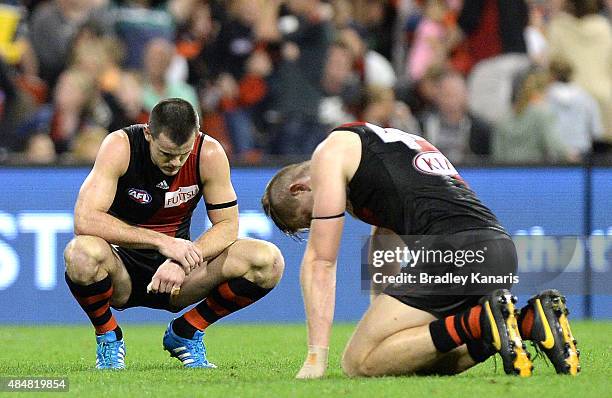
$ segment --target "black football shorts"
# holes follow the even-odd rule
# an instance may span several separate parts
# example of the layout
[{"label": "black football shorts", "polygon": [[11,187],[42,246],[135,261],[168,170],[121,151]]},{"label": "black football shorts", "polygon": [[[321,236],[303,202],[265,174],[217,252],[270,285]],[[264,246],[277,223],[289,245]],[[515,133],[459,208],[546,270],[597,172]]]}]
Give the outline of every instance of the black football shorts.
[{"label": "black football shorts", "polygon": [[111,247],[121,259],[130,277],[132,286],[131,292],[128,301],[121,307],[112,307],[118,310],[123,310],[132,307],[144,307],[156,309],[162,309],[178,313],[179,309],[169,305],[170,293],[147,293],[147,287],[158,268],[167,258],[154,250],[129,249],[113,245]]}]

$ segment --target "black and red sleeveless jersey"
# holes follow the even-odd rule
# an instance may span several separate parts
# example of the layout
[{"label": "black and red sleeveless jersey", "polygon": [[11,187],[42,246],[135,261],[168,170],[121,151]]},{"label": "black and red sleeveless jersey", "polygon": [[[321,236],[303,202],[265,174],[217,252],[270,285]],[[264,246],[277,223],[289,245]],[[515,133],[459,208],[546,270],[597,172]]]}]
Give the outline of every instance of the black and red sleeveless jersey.
[{"label": "black and red sleeveless jersey", "polygon": [[505,232],[492,212],[482,204],[446,157],[422,137],[396,129],[384,128],[367,123],[348,123],[333,130],[351,131],[359,135],[362,145],[362,152],[359,166],[348,186],[348,200],[352,206],[353,214],[366,223],[387,228],[401,235],[445,235],[473,229],[492,229]]},{"label": "black and red sleeveless jersey", "polygon": [[133,125],[123,129],[129,138],[130,148],[130,160],[128,168],[125,174],[119,178],[116,193],[112,204],[109,210],[110,214],[132,225],[153,230],[174,237],[186,239],[190,239],[190,229],[191,217],[202,195],[202,187],[199,169],[201,147],[204,140],[204,133],[199,133],[194,143],[193,149],[186,162],[175,176],[166,176],[151,160],[149,145],[144,136],[144,125]]}]

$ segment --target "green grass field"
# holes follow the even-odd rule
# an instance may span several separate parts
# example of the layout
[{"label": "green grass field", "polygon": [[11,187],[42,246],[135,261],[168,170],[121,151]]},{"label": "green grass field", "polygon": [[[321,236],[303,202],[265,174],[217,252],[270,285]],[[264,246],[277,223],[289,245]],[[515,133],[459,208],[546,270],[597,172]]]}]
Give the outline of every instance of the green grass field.
[{"label": "green grass field", "polygon": [[[530,398],[543,397],[599,397],[612,396],[610,381],[612,373],[612,322],[574,322],[572,326],[582,352],[582,371],[578,377],[559,376],[539,358],[535,362],[534,377],[527,379],[505,376],[499,358],[496,369],[492,359],[458,376],[444,377],[389,377],[373,379],[349,379],[343,376],[339,365],[341,352],[351,333],[354,325],[337,325],[334,329],[329,371],[326,379],[305,381],[293,379],[304,358],[305,340],[305,327],[301,325],[243,325],[221,324],[211,327],[205,339],[210,359],[220,367],[214,370],[192,370],[182,369],[179,362],[161,349],[161,339],[165,325],[123,326],[127,348],[127,369],[123,371],[97,371],[93,368],[95,361],[95,345],[91,328],[86,326],[74,326],[0,327],[0,376],[65,376],[69,377],[70,395],[81,397],[124,397],[135,396],[174,397],[319,397],[331,396],[360,397],[417,397],[426,396],[495,398],[509,396]],[[20,396],[33,394],[38,397],[64,395],[56,393],[4,393],[4,396]]]}]

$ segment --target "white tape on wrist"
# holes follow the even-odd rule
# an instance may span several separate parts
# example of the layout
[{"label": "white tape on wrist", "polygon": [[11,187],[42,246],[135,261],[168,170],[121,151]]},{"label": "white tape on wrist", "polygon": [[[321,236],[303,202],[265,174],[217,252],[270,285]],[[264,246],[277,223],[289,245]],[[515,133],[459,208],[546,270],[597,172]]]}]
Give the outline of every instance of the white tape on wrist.
[{"label": "white tape on wrist", "polygon": [[311,365],[316,365],[320,364],[327,365],[327,360],[329,349],[329,347],[310,345],[308,347],[308,354],[306,364]]}]

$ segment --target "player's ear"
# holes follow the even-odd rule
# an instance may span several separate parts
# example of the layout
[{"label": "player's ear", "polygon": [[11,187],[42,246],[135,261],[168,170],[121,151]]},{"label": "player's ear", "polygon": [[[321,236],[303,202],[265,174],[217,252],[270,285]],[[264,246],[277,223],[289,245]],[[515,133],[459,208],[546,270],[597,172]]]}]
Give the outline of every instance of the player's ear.
[{"label": "player's ear", "polygon": [[289,190],[292,196],[295,196],[301,193],[311,191],[311,190],[310,186],[302,182],[294,182],[296,183],[292,183],[289,187]]},{"label": "player's ear", "polygon": [[146,124],[144,129],[144,133],[146,141],[149,142],[151,141],[152,137],[149,126],[150,125]]}]

